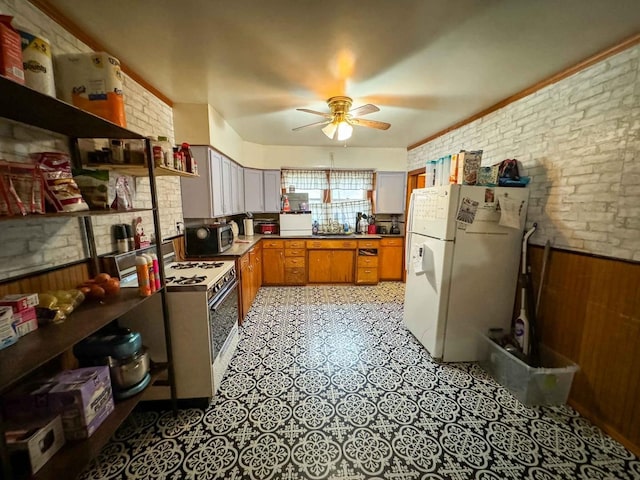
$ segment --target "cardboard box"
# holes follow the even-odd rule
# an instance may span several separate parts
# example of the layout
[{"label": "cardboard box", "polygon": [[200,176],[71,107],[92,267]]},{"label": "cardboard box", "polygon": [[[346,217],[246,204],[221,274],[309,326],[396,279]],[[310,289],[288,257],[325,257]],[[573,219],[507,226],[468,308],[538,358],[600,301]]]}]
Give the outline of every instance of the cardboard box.
[{"label": "cardboard box", "polygon": [[97,52],[93,53],[67,54],[55,56],[54,66],[57,96],[62,100],[72,104],[84,110],[99,116],[121,126],[126,128],[126,123],[123,96],[123,76],[119,61],[105,52]]},{"label": "cardboard box", "polygon": [[458,155],[458,176],[457,183],[464,185],[476,185],[477,183],[478,175],[481,164],[483,150],[471,151],[466,151],[462,150]]},{"label": "cardboard box", "polygon": [[13,325],[13,312],[11,307],[7,306],[0,306],[0,350],[16,343],[19,337]]},{"label": "cardboard box", "polygon": [[25,84],[25,79],[23,67],[23,62],[21,40],[19,33],[12,27],[11,22],[13,17],[5,15],[0,15],[0,74],[18,83]]},{"label": "cardboard box", "polygon": [[18,335],[21,337],[37,329],[38,327],[37,316],[35,307],[29,307],[26,309],[13,314],[13,322],[14,328]]},{"label": "cardboard box", "polygon": [[0,299],[0,306],[10,306],[16,313],[27,309],[31,307],[36,307],[39,303],[39,298],[37,292],[32,294],[14,294],[6,295]]},{"label": "cardboard box", "polygon": [[109,370],[108,366],[97,366],[65,371],[54,377],[55,384],[48,392],[49,407],[53,413],[61,413],[65,435],[68,440],[84,439],[90,437],[114,409],[114,405]]},{"label": "cardboard box", "polygon": [[49,459],[65,444],[65,439],[62,422],[60,415],[46,419],[35,419],[26,423],[6,426],[5,436],[11,457],[11,462],[15,473],[29,470],[33,475],[44,466]]},{"label": "cardboard box", "polygon": [[7,418],[19,419],[56,414],[61,414],[66,440],[84,439],[90,437],[113,410],[114,406],[109,370],[108,366],[97,366],[64,371],[53,377],[38,379],[23,385],[3,397],[3,409]]}]

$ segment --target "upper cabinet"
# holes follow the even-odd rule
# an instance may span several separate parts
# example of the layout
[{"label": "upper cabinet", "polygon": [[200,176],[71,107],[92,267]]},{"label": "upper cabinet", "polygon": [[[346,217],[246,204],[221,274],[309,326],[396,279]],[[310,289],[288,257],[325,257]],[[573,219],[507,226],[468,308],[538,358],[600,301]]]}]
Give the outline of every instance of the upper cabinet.
[{"label": "upper cabinet", "polygon": [[183,215],[186,218],[213,218],[238,214],[245,211],[244,184],[244,168],[207,146],[191,146],[192,150],[198,162],[199,176],[189,181],[181,180],[181,187]]},{"label": "upper cabinet", "polygon": [[264,182],[264,199],[265,197],[264,208],[265,212],[280,212],[281,192],[281,179],[280,170],[263,170]]},{"label": "upper cabinet", "polygon": [[254,169],[244,168],[244,192],[245,208],[247,212],[260,213],[264,212],[264,180],[263,171]]},{"label": "upper cabinet", "polygon": [[376,214],[384,213],[385,214],[400,214],[404,213],[405,208],[406,186],[407,172],[404,171],[400,172],[376,172]]}]

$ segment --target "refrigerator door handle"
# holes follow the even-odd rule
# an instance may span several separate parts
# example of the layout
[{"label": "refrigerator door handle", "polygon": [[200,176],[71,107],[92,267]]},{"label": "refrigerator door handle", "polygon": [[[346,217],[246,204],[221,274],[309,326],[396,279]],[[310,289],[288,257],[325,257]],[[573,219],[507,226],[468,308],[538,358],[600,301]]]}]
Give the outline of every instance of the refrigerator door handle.
[{"label": "refrigerator door handle", "polygon": [[410,257],[411,253],[411,246],[412,234],[410,233],[407,237],[405,244],[405,270],[408,274],[409,272],[409,267],[411,259]]}]

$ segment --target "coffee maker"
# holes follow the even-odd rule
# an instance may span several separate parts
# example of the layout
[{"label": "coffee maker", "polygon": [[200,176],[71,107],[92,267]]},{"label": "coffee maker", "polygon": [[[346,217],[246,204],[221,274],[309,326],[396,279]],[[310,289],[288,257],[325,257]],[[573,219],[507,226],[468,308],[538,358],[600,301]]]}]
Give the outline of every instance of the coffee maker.
[{"label": "coffee maker", "polygon": [[392,223],[390,231],[390,234],[400,234],[400,230],[398,222],[398,216],[396,215],[392,215]]}]

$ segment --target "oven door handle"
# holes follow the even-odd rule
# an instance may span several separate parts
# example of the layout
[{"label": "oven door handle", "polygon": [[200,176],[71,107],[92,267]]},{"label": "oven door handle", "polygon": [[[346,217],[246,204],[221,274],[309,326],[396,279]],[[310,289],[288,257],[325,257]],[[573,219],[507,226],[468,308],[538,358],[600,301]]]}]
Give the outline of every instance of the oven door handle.
[{"label": "oven door handle", "polygon": [[237,286],[239,281],[235,280],[222,294],[209,308],[212,312],[213,311],[217,310],[220,305],[221,305]]}]

